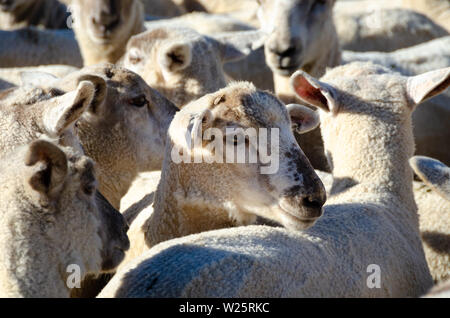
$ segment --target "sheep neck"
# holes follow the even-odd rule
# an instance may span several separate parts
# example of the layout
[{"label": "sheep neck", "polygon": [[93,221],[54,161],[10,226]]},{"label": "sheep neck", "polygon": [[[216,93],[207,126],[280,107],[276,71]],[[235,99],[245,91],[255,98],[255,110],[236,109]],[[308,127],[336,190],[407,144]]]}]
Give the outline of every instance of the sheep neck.
[{"label": "sheep neck", "polygon": [[[359,143],[353,139],[352,146],[344,149],[347,151],[341,151],[329,152],[329,156],[332,162],[332,171],[334,182],[333,187],[336,192],[340,193],[348,191],[358,193],[357,197],[361,198],[361,195],[373,196],[373,194],[384,200],[395,201],[399,202],[409,211],[413,211],[416,217],[417,207],[415,203],[412,186],[413,184],[413,173],[408,163],[408,159],[412,156],[414,147],[412,131],[411,119],[404,124],[409,125],[409,129],[404,127],[391,135],[383,136],[386,130],[381,127],[376,131],[369,132],[370,137]],[[358,159],[363,153],[367,156],[364,160]],[[365,136],[364,131],[360,135]],[[400,148],[398,145],[404,145]],[[369,162],[369,165],[363,164]],[[379,131],[380,135],[376,136]],[[377,149],[376,153],[373,149]]]},{"label": "sheep neck", "polygon": [[120,129],[116,130],[112,127],[101,127],[97,125],[93,125],[87,121],[82,120],[77,123],[76,131],[86,154],[96,161],[97,165],[97,175],[99,182],[99,190],[115,209],[119,210],[121,198],[127,193],[133,181],[138,174],[138,170],[134,163],[137,161],[133,158],[132,153],[126,153],[126,140],[121,139],[122,135]]},{"label": "sheep neck", "polygon": [[155,196],[154,211],[147,223],[146,241],[149,246],[153,246],[160,242],[179,237],[206,231],[231,227],[236,226],[236,222],[231,219],[226,208],[221,204],[222,200],[204,189],[200,186],[190,183],[184,183],[180,178],[177,165],[171,162],[169,163],[165,162],[162,173],[160,182]]}]

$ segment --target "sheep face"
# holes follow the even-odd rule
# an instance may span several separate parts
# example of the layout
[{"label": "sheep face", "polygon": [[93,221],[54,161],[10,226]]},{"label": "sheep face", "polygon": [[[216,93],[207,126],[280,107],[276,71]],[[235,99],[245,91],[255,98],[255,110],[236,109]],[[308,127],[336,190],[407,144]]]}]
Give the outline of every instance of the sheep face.
[{"label": "sheep face", "polygon": [[272,34],[267,39],[265,48],[266,60],[271,69],[278,74],[285,76],[289,76],[296,70],[300,68],[308,69],[308,65],[313,64],[320,54],[328,44],[324,37],[327,32],[325,29],[328,25],[332,25],[332,11],[335,0],[259,0],[260,5],[258,15],[262,27]]},{"label": "sheep face", "polygon": [[[126,69],[109,64],[102,64],[97,66],[87,67],[62,79],[56,86],[64,90],[69,90],[80,81],[94,77],[101,77],[106,83],[105,97],[88,109],[77,123],[75,129],[87,154],[93,158],[99,165],[101,185],[104,174],[117,176],[124,173],[131,173],[133,179],[137,172],[159,170],[162,164],[167,130],[172,119],[177,109],[174,105],[155,90],[149,87],[140,76]],[[102,191],[106,196],[109,192],[101,186]]]},{"label": "sheep face", "polygon": [[[246,83],[235,83],[217,92],[190,103],[176,116],[169,130],[169,134],[173,147],[170,154],[165,154],[171,157],[184,183],[189,184],[194,177],[201,178],[202,182],[196,182],[206,197],[214,197],[238,224],[248,224],[255,221],[256,216],[274,220],[291,229],[305,229],[312,225],[321,214],[326,198],[324,186],[315,173],[311,165],[294,138],[291,126],[293,125],[303,132],[316,127],[318,123],[318,117],[310,109],[297,105],[290,105],[288,109],[272,94],[256,90],[253,85]],[[180,161],[176,158],[182,145],[181,152],[188,151],[192,156],[192,162]],[[244,149],[247,154],[241,162],[234,153],[239,153],[239,148]],[[192,136],[194,146],[190,147],[185,144],[186,136]],[[210,164],[196,164],[198,159]],[[266,159],[269,152],[273,161]],[[250,153],[257,155],[252,161]],[[222,151],[218,143],[223,142]],[[198,144],[198,136],[202,136]],[[230,149],[234,154],[228,153]]]},{"label": "sheep face", "polygon": [[0,3],[0,10],[4,12],[13,12],[18,8],[26,4],[31,4],[35,1],[29,0],[1,0]]},{"label": "sheep face", "polygon": [[[148,84],[159,91],[180,108],[188,102],[226,86],[226,80],[222,66],[224,62],[240,59],[250,52],[245,53],[229,41],[222,41],[201,35],[193,30],[187,28],[169,27],[157,27],[144,33],[133,36],[128,43],[127,51],[124,57],[124,66],[129,69],[141,75]],[[256,39],[243,39],[246,35],[242,33],[241,42],[248,42]]]},{"label": "sheep face", "polygon": [[[69,275],[68,266],[77,265],[83,275],[112,269],[123,259],[124,253],[129,247],[125,223],[121,214],[96,196],[96,181],[93,161],[68,148],[61,148],[52,142],[40,139],[18,149],[0,162],[0,169],[4,178],[2,185],[2,192],[9,200],[2,200],[1,206],[2,220],[8,220],[1,225],[1,233],[10,238],[10,246],[5,248],[2,257],[9,257],[8,261],[2,264],[13,264],[12,272],[25,267],[25,273],[17,271],[17,280],[25,285],[29,279],[34,286],[29,290],[25,289],[24,293],[33,293],[33,288],[39,287],[40,296],[44,296],[53,292],[49,286],[57,286],[61,283],[47,280],[62,278],[65,285],[65,276]],[[17,256],[13,249],[18,249],[20,243],[21,256]],[[42,282],[48,286],[36,286],[35,282]],[[21,234],[20,239],[14,236]]]},{"label": "sheep face", "polygon": [[89,37],[94,43],[104,45],[112,43],[127,36],[131,31],[134,26],[134,19],[144,13],[139,11],[141,7],[137,0],[75,0],[73,4],[76,19],[75,23],[79,24],[79,29],[86,30]]}]

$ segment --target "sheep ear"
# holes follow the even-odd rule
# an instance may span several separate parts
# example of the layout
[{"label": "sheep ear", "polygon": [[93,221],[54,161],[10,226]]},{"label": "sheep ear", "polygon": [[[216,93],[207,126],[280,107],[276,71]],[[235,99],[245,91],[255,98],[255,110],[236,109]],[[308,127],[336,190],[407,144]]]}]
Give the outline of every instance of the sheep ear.
[{"label": "sheep ear", "polygon": [[208,108],[200,113],[195,115],[191,117],[190,123],[188,127],[188,131],[186,135],[186,139],[188,147],[192,148],[192,144],[198,144],[199,141],[202,140],[202,133],[208,128],[209,128],[214,119],[213,113]]},{"label": "sheep ear", "polygon": [[28,148],[25,158],[25,164],[28,166],[36,166],[28,181],[30,185],[33,189],[41,194],[46,198],[55,199],[61,190],[68,172],[67,159],[63,151],[57,145],[45,140],[38,140],[31,143]]},{"label": "sheep ear", "polygon": [[104,103],[107,93],[107,85],[105,80],[101,77],[95,75],[89,74],[85,75],[83,75],[78,78],[78,84],[79,84],[84,81],[90,82],[94,85],[95,89],[94,95],[88,109],[89,112],[94,114],[98,112],[98,110],[103,103]]},{"label": "sheep ear", "polygon": [[214,36],[214,39],[217,43],[221,59],[223,63],[241,60],[245,58],[253,52],[264,46],[265,41],[267,36],[267,33],[261,30],[253,31],[231,32],[225,33]]},{"label": "sheep ear", "polygon": [[191,64],[192,60],[192,46],[188,43],[178,43],[170,46],[165,50],[164,49],[161,55],[159,61],[161,65],[166,71],[171,72],[175,72],[180,71],[186,68]]},{"label": "sheep ear", "polygon": [[24,71],[20,73],[21,83],[22,86],[28,85],[37,86],[42,86],[43,84],[47,86],[50,86],[55,83],[58,79],[57,77],[51,74],[45,72],[35,71]]},{"label": "sheep ear", "polygon": [[303,71],[297,71],[290,77],[291,85],[294,90],[296,94],[301,100],[309,105],[317,107],[327,112],[331,112],[332,114],[336,115],[338,111],[338,106],[335,97],[337,95],[335,89],[330,85],[321,82],[311,76]]},{"label": "sheep ear", "polygon": [[48,134],[52,137],[60,136],[72,123],[76,121],[91,104],[95,94],[95,85],[89,81],[83,81],[78,84],[78,88],[74,91],[53,99],[47,102],[47,108],[44,110],[43,119],[44,126]]},{"label": "sheep ear", "polygon": [[431,158],[420,156],[416,156],[411,158],[409,162],[411,166],[420,179],[443,197],[448,200],[450,200],[450,168],[441,162],[437,160]]},{"label": "sheep ear", "polygon": [[406,86],[407,94],[412,102],[413,106],[415,106],[421,103],[430,98],[440,94],[446,90],[450,85],[450,67],[441,69],[429,72],[416,76],[408,78]]},{"label": "sheep ear", "polygon": [[292,124],[292,128],[299,134],[303,134],[308,132],[318,127],[320,123],[320,117],[317,112],[312,110],[307,107],[296,104],[290,104],[286,106],[290,116]]}]

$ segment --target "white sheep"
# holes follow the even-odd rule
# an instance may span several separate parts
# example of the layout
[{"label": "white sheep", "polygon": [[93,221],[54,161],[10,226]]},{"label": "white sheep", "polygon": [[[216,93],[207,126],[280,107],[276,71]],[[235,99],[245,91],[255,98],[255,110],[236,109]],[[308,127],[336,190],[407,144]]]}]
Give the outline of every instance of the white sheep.
[{"label": "white sheep", "polygon": [[124,55],[126,45],[131,36],[139,33],[143,31],[144,11],[141,1],[137,0],[116,0],[112,1],[100,0],[95,1],[87,0],[73,0],[74,29],[81,51],[83,57],[84,65],[92,65],[104,62],[115,63]]},{"label": "white sheep", "polygon": [[12,0],[5,2],[4,0],[0,7],[0,29],[5,30],[9,30],[23,28],[29,26],[37,26],[50,29],[66,29],[68,26],[69,13],[66,5],[57,0],[35,0],[31,1],[27,0]]},{"label": "white sheep", "polygon": [[426,185],[418,182],[414,183],[414,193],[416,202],[418,206],[421,233],[426,257],[433,278],[437,283],[441,283],[450,278],[450,239],[447,237],[450,230],[450,168],[438,161],[427,157],[417,156],[410,159],[410,164],[415,172]]},{"label": "white sheep", "polygon": [[186,9],[181,5],[181,6],[176,3],[177,0],[173,1],[174,0],[140,0],[143,4],[146,15],[157,17],[174,17],[179,16],[186,13]]},{"label": "white sheep", "polygon": [[31,73],[40,72],[50,74],[56,77],[63,77],[73,72],[78,70],[78,68],[72,66],[64,65],[43,65],[45,66],[29,67],[5,68],[0,68],[0,80],[8,84],[0,84],[0,90],[13,87],[19,86],[23,84],[22,77],[22,73]]},{"label": "white sheep", "polygon": [[[450,66],[450,36],[441,38],[409,48],[387,53],[379,52],[356,52],[344,51],[343,55],[343,59],[345,63],[353,61],[370,61],[392,69],[406,75],[417,75],[434,69],[446,67]],[[446,164],[450,164],[450,152],[448,147],[442,147],[442,144],[447,142],[450,137],[450,131],[447,123],[450,119],[450,110],[449,106],[450,96],[448,93],[427,101],[427,107],[420,107],[413,115],[413,119],[414,133],[416,145],[416,154],[428,156],[441,160]]]},{"label": "white sheep", "polygon": [[372,9],[369,7],[367,11],[355,12],[341,12],[336,8],[334,15],[334,20],[338,34],[341,47],[346,50],[359,51],[372,51],[391,52],[396,50],[413,46],[441,37],[450,35],[445,29],[435,23],[426,16],[411,10],[400,8],[390,9],[380,8]]},{"label": "white sheep", "polygon": [[[99,188],[102,193],[115,208],[119,209],[121,197],[127,192],[134,178],[141,172],[161,170],[166,136],[169,125],[177,109],[174,105],[155,90],[149,87],[140,76],[126,69],[110,64],[100,64],[95,66],[86,67],[59,79],[44,73],[30,73],[22,74],[26,83],[31,84],[42,90],[58,90],[62,92],[69,92],[75,89],[80,82],[88,80],[96,85],[96,92],[95,99],[78,120],[75,125],[76,134],[86,154],[96,161],[98,170]],[[17,88],[14,95],[20,95],[21,88]]]},{"label": "white sheep", "polygon": [[[430,189],[431,183],[424,184],[423,182],[413,181],[413,188],[414,198],[417,205],[419,218],[419,226],[426,258],[432,276],[435,282],[444,282],[448,277],[450,263],[448,251],[450,247],[450,243],[447,234],[450,230],[449,216],[450,210],[450,202],[441,196],[435,191]],[[334,186],[334,182],[332,174],[320,171],[316,172],[324,184],[327,192],[327,197],[333,196],[335,192],[339,192]],[[430,159],[425,160],[429,162],[424,162],[428,171],[437,170],[437,167],[431,167]],[[412,165],[417,174],[421,173],[418,167]],[[428,157],[412,157],[416,160]],[[128,214],[132,214],[131,209]]]},{"label": "white sheep", "polygon": [[253,226],[207,232],[162,243],[146,252],[121,269],[101,293],[101,297],[416,297],[425,293],[433,284],[425,258],[420,238],[417,211],[412,192],[412,171],[408,166],[408,160],[414,152],[411,113],[420,102],[442,91],[449,83],[450,69],[443,69],[420,76],[406,78],[374,64],[353,63],[328,71],[320,82],[300,71],[292,76],[293,86],[303,101],[320,108],[322,134],[332,165],[334,178],[340,180],[335,186],[340,192],[326,202],[323,216],[309,229],[303,232],[263,226]]},{"label": "white sheep", "polygon": [[41,30],[31,27],[22,29],[11,31],[0,31],[0,41],[2,44],[0,47],[0,67],[19,67],[61,64],[81,67],[83,63],[79,48],[72,30]]},{"label": "white sheep", "polygon": [[213,37],[206,36],[186,27],[174,26],[160,26],[155,23],[154,28],[132,37],[128,43],[125,55],[123,59],[123,66],[141,75],[148,84],[160,92],[179,107],[206,94],[211,93],[226,86],[227,80],[222,66],[226,62],[241,59],[263,44],[264,33],[259,31],[233,32],[220,34]]},{"label": "white sheep", "polygon": [[[75,288],[78,281],[90,273],[95,274],[100,273],[106,265],[107,270],[113,269],[122,258],[127,246],[118,245],[115,237],[107,236],[112,227],[121,226],[104,218],[105,209],[114,209],[109,205],[101,204],[96,200],[94,166],[92,160],[68,149],[63,149],[46,140],[37,140],[25,146],[20,147],[0,160],[0,172],[2,179],[0,190],[2,197],[0,204],[0,242],[1,246],[0,261],[0,297],[69,297],[70,289]],[[110,259],[106,257],[110,249],[114,249],[115,258]]]},{"label": "white sheep", "polygon": [[[307,108],[294,105],[288,107],[291,120],[285,106],[271,94],[256,90],[253,85],[244,82],[231,84],[225,88],[186,105],[175,117],[170,126],[161,178],[156,192],[152,194],[152,188],[147,192],[149,196],[143,201],[144,205],[133,206],[124,213],[131,224],[129,232],[132,247],[127,255],[127,260],[142,253],[143,249],[169,239],[208,230],[254,223],[257,216],[274,219],[287,227],[300,229],[311,226],[320,213],[321,207],[325,199],[322,185],[293,137],[291,129],[291,121],[296,124],[300,133],[314,128],[318,123],[315,113]],[[245,125],[249,128],[278,127],[280,131],[279,169],[270,175],[260,174],[260,164],[249,163],[245,164],[195,163],[178,162],[171,156],[174,147],[183,147],[183,136],[194,129],[204,119],[203,131],[210,129],[220,129],[226,135],[227,122],[232,127]],[[201,148],[204,153],[204,160],[215,159],[208,144]],[[152,199],[154,195],[154,206],[147,205]],[[136,208],[141,208],[136,216]]]},{"label": "white sheep", "polygon": [[[260,6],[258,15],[263,29],[270,33],[265,45],[265,54],[266,62],[273,72],[275,91],[278,97],[286,103],[293,103],[298,102],[289,82],[289,76],[299,68],[318,78],[325,73],[326,68],[341,65],[341,51],[337,34],[333,19],[333,13],[334,1],[278,0],[262,0]],[[296,139],[315,168],[324,171],[329,171],[321,141],[320,130],[317,129]]]}]

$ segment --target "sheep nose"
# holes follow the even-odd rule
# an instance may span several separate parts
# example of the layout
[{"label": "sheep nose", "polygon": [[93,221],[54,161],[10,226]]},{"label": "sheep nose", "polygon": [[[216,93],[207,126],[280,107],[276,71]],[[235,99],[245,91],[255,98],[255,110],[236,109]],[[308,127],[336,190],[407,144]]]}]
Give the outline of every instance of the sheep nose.
[{"label": "sheep nose", "polygon": [[111,30],[114,26],[118,24],[120,18],[116,15],[109,14],[102,12],[102,14],[93,17],[92,20],[93,24],[98,27],[103,31]]},{"label": "sheep nose", "polygon": [[295,54],[297,50],[296,46],[295,46],[292,45],[285,49],[281,49],[277,46],[275,46],[269,47],[269,50],[280,57],[287,57],[291,56]]},{"label": "sheep nose", "polygon": [[308,209],[308,216],[312,218],[317,218],[321,216],[322,214],[322,208],[325,203],[326,199],[326,196],[321,194],[311,195],[309,195],[305,197],[304,196],[301,200],[303,206]]}]

